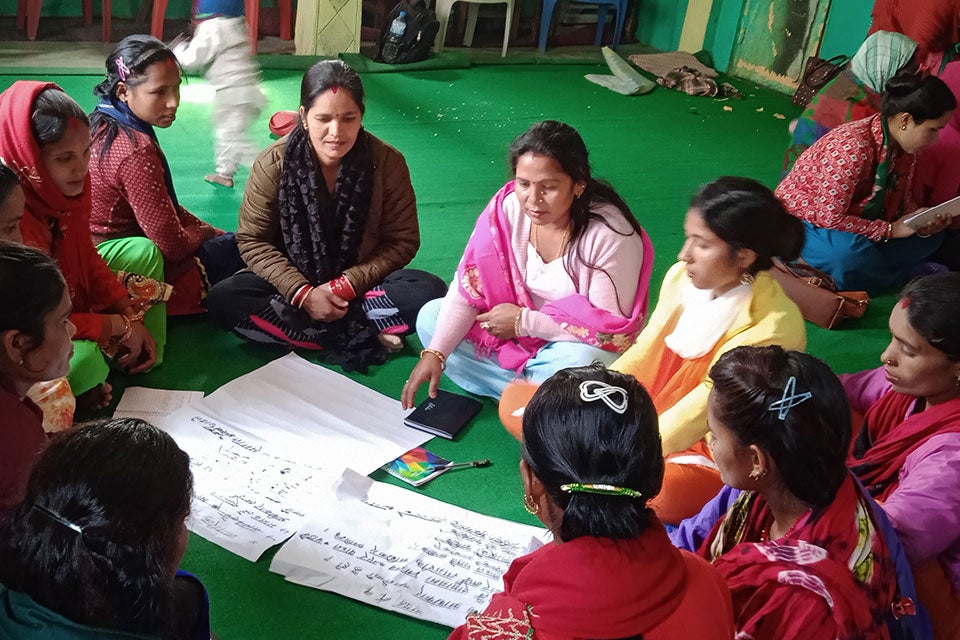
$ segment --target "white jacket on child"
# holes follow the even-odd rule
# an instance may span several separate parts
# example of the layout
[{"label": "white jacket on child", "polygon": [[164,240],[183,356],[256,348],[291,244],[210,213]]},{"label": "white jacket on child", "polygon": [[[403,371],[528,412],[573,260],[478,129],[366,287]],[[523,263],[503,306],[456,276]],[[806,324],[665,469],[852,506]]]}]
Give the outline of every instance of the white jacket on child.
[{"label": "white jacket on child", "polygon": [[215,90],[248,86],[258,87],[260,82],[260,68],[250,51],[245,17],[240,17],[214,17],[203,20],[197,24],[193,38],[186,42],[176,45],[173,50],[181,66],[188,72],[195,72],[205,68],[204,76]]}]

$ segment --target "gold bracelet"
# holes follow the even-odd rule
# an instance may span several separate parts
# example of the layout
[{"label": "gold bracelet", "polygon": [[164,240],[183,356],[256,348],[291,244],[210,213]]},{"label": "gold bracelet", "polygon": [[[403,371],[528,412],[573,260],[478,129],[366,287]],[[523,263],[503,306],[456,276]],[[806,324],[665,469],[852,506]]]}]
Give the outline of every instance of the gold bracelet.
[{"label": "gold bracelet", "polygon": [[429,354],[435,356],[439,360],[441,367],[441,371],[444,371],[446,367],[446,357],[443,353],[436,349],[428,348],[424,348],[420,353],[421,360],[425,354]]},{"label": "gold bracelet", "polygon": [[514,327],[515,337],[520,337],[520,327],[522,315],[523,308],[521,307],[518,311],[514,321]]},{"label": "gold bracelet", "polygon": [[125,330],[123,334],[118,341],[121,344],[125,343],[133,334],[132,319],[125,315],[121,314],[121,318],[123,319],[125,326]]}]

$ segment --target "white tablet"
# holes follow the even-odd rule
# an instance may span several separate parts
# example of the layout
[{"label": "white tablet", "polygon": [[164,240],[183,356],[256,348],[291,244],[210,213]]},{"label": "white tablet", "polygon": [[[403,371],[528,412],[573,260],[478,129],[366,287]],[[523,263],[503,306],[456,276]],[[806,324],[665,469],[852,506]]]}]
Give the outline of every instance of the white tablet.
[{"label": "white tablet", "polygon": [[938,214],[948,218],[960,215],[960,196],[959,196],[945,202],[927,209],[918,213],[912,214],[902,218],[902,222],[906,225],[914,229],[918,229],[932,223]]}]

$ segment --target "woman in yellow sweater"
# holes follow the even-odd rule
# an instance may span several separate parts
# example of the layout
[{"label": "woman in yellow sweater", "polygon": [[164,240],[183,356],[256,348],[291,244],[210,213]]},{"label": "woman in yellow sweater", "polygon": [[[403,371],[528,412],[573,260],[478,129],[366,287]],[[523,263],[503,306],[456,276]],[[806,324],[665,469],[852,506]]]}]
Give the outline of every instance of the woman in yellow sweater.
[{"label": "woman in yellow sweater", "polygon": [[[666,473],[661,493],[650,503],[663,521],[673,524],[695,513],[723,486],[704,439],[707,433],[708,370],[723,352],[742,345],[782,345],[785,349],[804,350],[807,341],[801,313],[768,272],[774,256],[793,261],[800,253],[804,231],[768,188],[749,178],[725,176],[705,185],[693,197],[684,223],[685,241],[677,263],[666,273],[656,308],[634,344],[610,368],[636,376],[650,394],[658,411],[663,450],[666,457]],[[522,410],[534,389],[516,384],[507,387],[500,402],[500,417],[509,431],[517,434]]]},{"label": "woman in yellow sweater", "polygon": [[741,177],[722,177],[702,187],[693,198],[684,223],[685,241],[678,257],[680,261],[669,270],[663,282],[656,310],[634,344],[611,368],[634,375],[650,393],[657,407],[663,448],[667,463],[663,489],[652,505],[664,521],[674,523],[697,512],[723,485],[704,439],[707,433],[708,370],[724,352],[741,345],[763,346],[776,344],[792,350],[804,350],[806,343],[805,324],[798,309],[768,272],[773,257],[794,260],[802,248],[803,232],[772,193],[760,183]]}]

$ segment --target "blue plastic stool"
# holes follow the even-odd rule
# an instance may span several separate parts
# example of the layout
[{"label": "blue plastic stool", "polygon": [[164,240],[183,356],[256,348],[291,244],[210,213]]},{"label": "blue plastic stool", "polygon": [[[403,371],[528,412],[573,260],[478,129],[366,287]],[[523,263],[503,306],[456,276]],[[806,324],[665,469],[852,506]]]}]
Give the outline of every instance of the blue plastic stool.
[{"label": "blue plastic stool", "polygon": [[[613,37],[612,47],[615,51],[619,46],[621,35],[625,20],[628,0],[602,0],[598,1],[584,0],[570,0],[572,1],[598,5],[598,17],[595,46],[600,46],[608,10],[612,7],[616,12],[615,29]],[[551,21],[558,0],[544,0],[540,23],[539,42],[539,51],[545,51]]]}]

